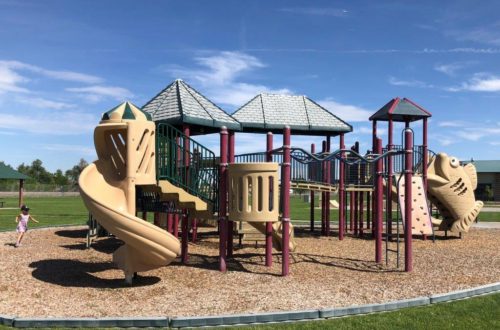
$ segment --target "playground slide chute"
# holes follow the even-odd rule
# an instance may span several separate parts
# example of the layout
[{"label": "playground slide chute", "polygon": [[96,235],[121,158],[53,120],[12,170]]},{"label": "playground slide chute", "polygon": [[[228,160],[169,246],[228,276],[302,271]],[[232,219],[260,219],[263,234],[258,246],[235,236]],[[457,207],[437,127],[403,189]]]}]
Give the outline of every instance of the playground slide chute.
[{"label": "playground slide chute", "polygon": [[135,272],[146,271],[167,265],[180,254],[180,243],[178,239],[161,229],[129,213],[127,206],[126,192],[124,191],[122,182],[118,181],[113,182],[108,180],[109,175],[100,160],[90,165],[81,173],[79,182],[82,198],[87,208],[105,229],[126,243],[113,253],[113,260],[125,273],[128,278]]}]

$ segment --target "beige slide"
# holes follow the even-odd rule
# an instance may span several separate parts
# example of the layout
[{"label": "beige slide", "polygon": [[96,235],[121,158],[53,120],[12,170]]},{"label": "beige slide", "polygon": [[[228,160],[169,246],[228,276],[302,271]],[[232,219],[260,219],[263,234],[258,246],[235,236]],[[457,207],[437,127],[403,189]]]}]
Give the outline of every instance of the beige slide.
[{"label": "beige slide", "polygon": [[125,274],[126,281],[130,284],[135,272],[147,271],[167,265],[180,254],[180,244],[179,240],[167,232],[135,216],[135,185],[156,185],[155,150],[155,125],[147,115],[132,104],[126,102],[104,114],[100,123],[94,131],[94,142],[98,156],[98,160],[84,169],[79,178],[79,184],[82,198],[87,208],[97,220],[106,230],[126,243],[113,253],[113,260]]}]

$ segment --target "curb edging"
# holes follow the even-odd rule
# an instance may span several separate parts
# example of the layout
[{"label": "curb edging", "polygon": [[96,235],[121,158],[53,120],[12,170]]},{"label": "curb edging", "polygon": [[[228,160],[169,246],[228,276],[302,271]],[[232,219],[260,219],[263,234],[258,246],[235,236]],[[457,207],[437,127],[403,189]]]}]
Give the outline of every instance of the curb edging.
[{"label": "curb edging", "polygon": [[345,307],[277,312],[270,312],[250,314],[239,314],[196,317],[121,317],[113,318],[109,317],[103,318],[26,318],[4,315],[0,315],[0,324],[16,328],[87,327],[152,327],[175,328],[216,326],[244,325],[308,320],[323,320],[338,317],[396,310],[411,307],[423,306],[497,292],[500,292],[500,282],[489,284],[469,289],[453,291],[443,294],[438,294],[376,304],[357,305]]}]

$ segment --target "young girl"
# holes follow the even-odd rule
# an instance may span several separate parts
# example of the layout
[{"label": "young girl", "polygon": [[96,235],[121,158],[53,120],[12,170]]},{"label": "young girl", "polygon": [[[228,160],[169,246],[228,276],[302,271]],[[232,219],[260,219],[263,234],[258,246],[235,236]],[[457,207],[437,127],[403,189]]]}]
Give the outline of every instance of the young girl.
[{"label": "young girl", "polygon": [[18,234],[17,243],[16,241],[15,247],[19,247],[21,245],[21,241],[25,233],[28,229],[28,224],[29,220],[33,220],[34,222],[39,223],[36,219],[29,215],[29,209],[26,205],[22,205],[21,208],[21,214],[18,215],[15,220],[18,224],[16,230]]}]

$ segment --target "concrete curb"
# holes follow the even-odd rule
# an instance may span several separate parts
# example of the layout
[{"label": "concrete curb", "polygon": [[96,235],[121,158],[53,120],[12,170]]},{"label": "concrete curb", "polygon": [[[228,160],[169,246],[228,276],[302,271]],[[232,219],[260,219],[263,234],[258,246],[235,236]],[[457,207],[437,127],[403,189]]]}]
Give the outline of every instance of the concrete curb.
[{"label": "concrete curb", "polygon": [[500,282],[498,282],[469,289],[454,291],[444,294],[439,294],[395,301],[377,304],[371,304],[316,310],[305,310],[278,312],[271,312],[251,314],[241,314],[194,317],[177,317],[171,319],[167,317],[148,317],[142,318],[138,317],[104,318],[19,318],[11,316],[0,315],[0,324],[17,328],[26,328],[79,327],[84,327],[88,328],[97,327],[153,327],[176,328],[216,326],[245,325],[264,323],[270,323],[306,320],[318,320],[338,317],[396,310],[411,307],[421,306],[461,299],[500,291]]}]

